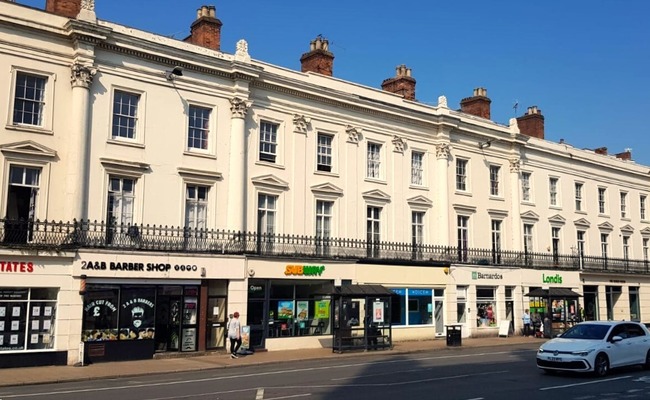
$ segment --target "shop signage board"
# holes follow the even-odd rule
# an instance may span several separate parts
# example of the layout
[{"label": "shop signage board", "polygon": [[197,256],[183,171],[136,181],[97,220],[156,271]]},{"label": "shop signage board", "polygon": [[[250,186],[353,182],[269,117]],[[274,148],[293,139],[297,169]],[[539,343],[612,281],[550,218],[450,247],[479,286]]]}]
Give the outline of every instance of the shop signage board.
[{"label": "shop signage board", "polygon": [[499,323],[499,331],[498,335],[499,337],[504,336],[509,336],[510,328],[510,321],[508,320],[501,320]]},{"label": "shop signage board", "polygon": [[186,328],[182,330],[182,351],[195,351],[196,347],[196,328]]}]

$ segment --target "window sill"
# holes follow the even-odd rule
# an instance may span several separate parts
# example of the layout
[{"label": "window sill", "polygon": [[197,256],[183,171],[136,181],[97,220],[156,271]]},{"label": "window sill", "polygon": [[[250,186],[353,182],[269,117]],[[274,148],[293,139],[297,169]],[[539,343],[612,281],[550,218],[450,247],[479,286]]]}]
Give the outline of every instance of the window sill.
[{"label": "window sill", "polygon": [[575,213],[578,214],[587,215],[588,213],[586,211],[582,210],[576,210]]},{"label": "window sill", "polygon": [[529,201],[522,201],[521,203],[522,205],[535,206],[535,203],[533,201],[527,200]]},{"label": "window sill", "polygon": [[139,143],[134,141],[121,140],[111,138],[107,140],[107,143],[112,144],[123,146],[138,148],[145,148],[145,146],[143,143]]},{"label": "window sill", "polygon": [[604,214],[600,213],[599,212],[598,217],[609,218],[610,218],[609,214]]},{"label": "window sill", "polygon": [[645,224],[650,223],[650,220],[643,219],[639,222],[643,223],[647,223]]},{"label": "window sill", "polygon": [[562,207],[557,205],[549,205],[549,209],[551,209],[561,211],[562,209]]},{"label": "window sill", "polygon": [[627,217],[621,217],[621,219],[622,221],[631,222],[631,218]]},{"label": "window sill", "polygon": [[506,200],[503,197],[490,195],[489,199],[492,200],[504,202]]},{"label": "window sill", "polygon": [[189,156],[203,158],[211,159],[215,160],[217,159],[216,155],[204,152],[185,150],[183,153],[184,156]]},{"label": "window sill", "polygon": [[387,184],[387,182],[378,178],[365,177],[364,181],[374,183],[385,185]]},{"label": "window sill", "polygon": [[52,135],[55,133],[50,129],[36,126],[26,125],[21,125],[7,124],[4,129],[25,132],[33,133],[37,134]]},{"label": "window sill", "polygon": [[470,197],[472,197],[472,193],[468,191],[462,191],[456,190],[455,193],[457,195],[465,196]]},{"label": "window sill", "polygon": [[424,191],[429,191],[429,188],[421,185],[410,184],[412,185],[409,185],[409,189],[419,190]]},{"label": "window sill", "polygon": [[259,160],[255,162],[255,165],[261,166],[274,168],[283,170],[286,168],[282,165],[281,165],[274,163],[265,161],[261,161]]},{"label": "window sill", "polygon": [[315,172],[314,170],[314,175],[319,175],[333,177],[339,177],[339,174],[334,172],[330,172],[317,170]]}]

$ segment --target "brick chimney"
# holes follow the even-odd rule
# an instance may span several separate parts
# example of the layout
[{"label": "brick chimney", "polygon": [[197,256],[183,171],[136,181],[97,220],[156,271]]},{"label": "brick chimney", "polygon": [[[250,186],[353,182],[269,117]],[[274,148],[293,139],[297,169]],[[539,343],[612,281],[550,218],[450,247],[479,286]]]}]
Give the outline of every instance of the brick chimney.
[{"label": "brick chimney", "polygon": [[490,119],[490,108],[491,100],[487,96],[487,90],[484,88],[475,88],[473,94],[473,96],[462,99],[460,103],[461,107],[461,111],[465,113],[470,114],[481,117],[486,119]]},{"label": "brick chimney", "polygon": [[535,105],[527,108],[526,114],[522,116],[517,118],[517,122],[521,133],[535,138],[544,139],[544,117],[539,109]]},{"label": "brick chimney", "polygon": [[319,35],[318,37],[310,42],[310,51],[302,55],[300,59],[302,72],[313,72],[328,76],[333,76],[333,65],[334,55],[329,50],[329,44],[328,40],[323,38]]},{"label": "brick chimney", "polygon": [[45,9],[48,12],[65,17],[70,18],[76,18],[81,10],[81,6],[82,0],[46,0],[46,4]]},{"label": "brick chimney", "polygon": [[633,160],[632,159],[631,149],[628,148],[623,152],[615,154],[615,157],[622,160],[627,161]]},{"label": "brick chimney", "polygon": [[216,18],[216,6],[205,6],[205,5],[197,10],[197,19],[192,23],[190,36],[184,39],[184,41],[214,50],[220,51],[220,39],[222,23],[219,19]]},{"label": "brick chimney", "polygon": [[608,150],[607,147],[599,147],[601,148],[597,148],[593,151],[597,154],[603,155],[607,155],[608,154]]},{"label": "brick chimney", "polygon": [[406,100],[415,100],[415,92],[416,80],[411,75],[411,69],[402,64],[396,67],[396,75],[395,77],[384,80],[381,85],[383,90],[403,96]]}]

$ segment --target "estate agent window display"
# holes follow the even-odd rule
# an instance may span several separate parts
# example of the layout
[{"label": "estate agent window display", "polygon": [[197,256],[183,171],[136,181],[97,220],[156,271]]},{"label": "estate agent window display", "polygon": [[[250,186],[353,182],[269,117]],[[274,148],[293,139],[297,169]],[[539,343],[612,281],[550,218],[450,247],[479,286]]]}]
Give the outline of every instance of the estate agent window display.
[{"label": "estate agent window display", "polygon": [[0,288],[0,352],[40,350],[54,349],[55,322],[58,292],[58,288]]}]

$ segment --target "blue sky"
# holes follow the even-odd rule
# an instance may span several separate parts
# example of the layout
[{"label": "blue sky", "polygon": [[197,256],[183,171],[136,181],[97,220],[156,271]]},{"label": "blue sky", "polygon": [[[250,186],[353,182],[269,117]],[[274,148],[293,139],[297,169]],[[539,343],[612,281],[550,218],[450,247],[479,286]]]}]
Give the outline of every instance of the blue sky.
[{"label": "blue sky", "polygon": [[[417,81],[416,99],[425,103],[436,104],[439,95],[446,95],[451,108],[459,108],[460,99],[471,96],[474,87],[486,87],[492,102],[492,119],[503,124],[514,115],[513,103],[519,103],[518,115],[522,115],[528,106],[537,105],[545,117],[546,139],[557,142],[561,139],[577,148],[607,147],[611,155],[630,147],[636,163],[650,166],[650,128],[646,121],[650,112],[650,0],[549,0],[545,1],[485,0],[444,1],[408,0],[396,1],[374,0],[311,2],[300,0],[195,1],[95,0],[98,18],[181,39],[187,36],[198,7],[213,3],[222,22],[222,51],[233,53],[237,39],[247,39],[252,58],[298,70],[300,55],[308,50],[310,41],[320,34],[327,38],[334,56],[334,76],[379,89],[383,80],[394,76],[396,65],[407,64]],[[43,8],[45,0],[16,0],[22,4]]]}]

